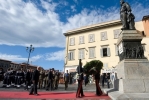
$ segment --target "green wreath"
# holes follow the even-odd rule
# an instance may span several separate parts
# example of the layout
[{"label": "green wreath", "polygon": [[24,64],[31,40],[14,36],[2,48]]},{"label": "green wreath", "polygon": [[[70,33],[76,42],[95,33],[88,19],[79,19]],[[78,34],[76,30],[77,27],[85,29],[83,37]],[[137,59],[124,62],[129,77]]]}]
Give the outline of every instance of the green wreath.
[{"label": "green wreath", "polygon": [[84,73],[88,74],[89,75],[95,74],[98,70],[100,72],[103,66],[103,63],[99,60],[93,60],[91,61],[86,63],[84,67]]}]

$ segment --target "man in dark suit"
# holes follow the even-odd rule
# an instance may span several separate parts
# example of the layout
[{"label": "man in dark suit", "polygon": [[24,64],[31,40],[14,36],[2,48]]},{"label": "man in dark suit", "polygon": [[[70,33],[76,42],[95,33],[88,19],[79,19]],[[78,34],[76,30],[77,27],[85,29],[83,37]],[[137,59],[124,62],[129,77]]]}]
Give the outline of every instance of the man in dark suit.
[{"label": "man in dark suit", "polygon": [[[82,84],[83,82],[83,71],[81,59],[79,59],[79,66],[77,67],[78,79],[77,78],[78,82],[78,88],[77,89],[76,98],[80,98],[84,96]],[[81,95],[81,96],[80,97],[80,95]]]},{"label": "man in dark suit", "polygon": [[53,75],[52,71],[54,70],[50,69],[48,75],[48,83],[46,91],[47,90],[49,90],[49,86],[51,91],[53,88],[52,86],[53,82]]},{"label": "man in dark suit", "polygon": [[32,95],[34,91],[34,95],[38,96],[36,95],[38,95],[37,91],[37,87],[39,79],[40,71],[40,67],[36,67],[38,68],[33,72],[32,79],[33,86],[31,88],[29,95]]}]

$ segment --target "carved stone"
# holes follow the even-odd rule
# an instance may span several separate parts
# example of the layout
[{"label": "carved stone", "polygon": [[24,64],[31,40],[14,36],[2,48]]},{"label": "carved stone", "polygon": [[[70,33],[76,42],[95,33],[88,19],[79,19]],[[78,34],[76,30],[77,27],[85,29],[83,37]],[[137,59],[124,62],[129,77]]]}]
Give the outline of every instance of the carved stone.
[{"label": "carved stone", "polygon": [[146,59],[144,56],[144,50],[141,44],[142,37],[139,33],[138,34],[136,30],[123,30],[120,35],[118,40],[117,45],[119,49],[118,49],[119,51],[118,52],[120,60],[121,61],[124,59]]}]

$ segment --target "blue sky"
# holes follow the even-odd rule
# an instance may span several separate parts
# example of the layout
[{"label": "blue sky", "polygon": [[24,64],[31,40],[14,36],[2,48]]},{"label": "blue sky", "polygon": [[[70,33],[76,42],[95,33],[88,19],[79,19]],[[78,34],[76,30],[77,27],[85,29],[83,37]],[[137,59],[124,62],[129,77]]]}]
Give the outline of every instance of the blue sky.
[{"label": "blue sky", "polygon": [[[31,64],[41,66],[46,69],[53,68],[63,70],[64,65],[65,43],[65,38],[63,34],[64,33],[69,30],[77,28],[88,25],[109,21],[115,20],[119,19],[119,10],[120,6],[119,4],[119,0],[0,0],[0,59],[5,59],[20,63],[27,61],[28,53],[25,48],[31,44],[36,48],[31,54],[30,62]],[[135,21],[141,20],[144,15],[149,15],[149,0],[124,0],[131,5],[132,11],[136,17]]]}]

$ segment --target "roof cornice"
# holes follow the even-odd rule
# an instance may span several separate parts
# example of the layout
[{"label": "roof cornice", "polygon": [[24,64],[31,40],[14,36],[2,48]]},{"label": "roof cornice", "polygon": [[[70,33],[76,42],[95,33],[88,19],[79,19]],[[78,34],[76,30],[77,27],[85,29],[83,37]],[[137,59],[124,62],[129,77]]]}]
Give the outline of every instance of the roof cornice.
[{"label": "roof cornice", "polygon": [[115,20],[117,21],[112,21],[103,23],[97,24],[92,25],[83,27],[77,29],[71,30],[63,34],[66,36],[74,34],[78,34],[78,33],[92,30],[104,28],[117,25],[121,25],[122,24],[120,20]]}]

